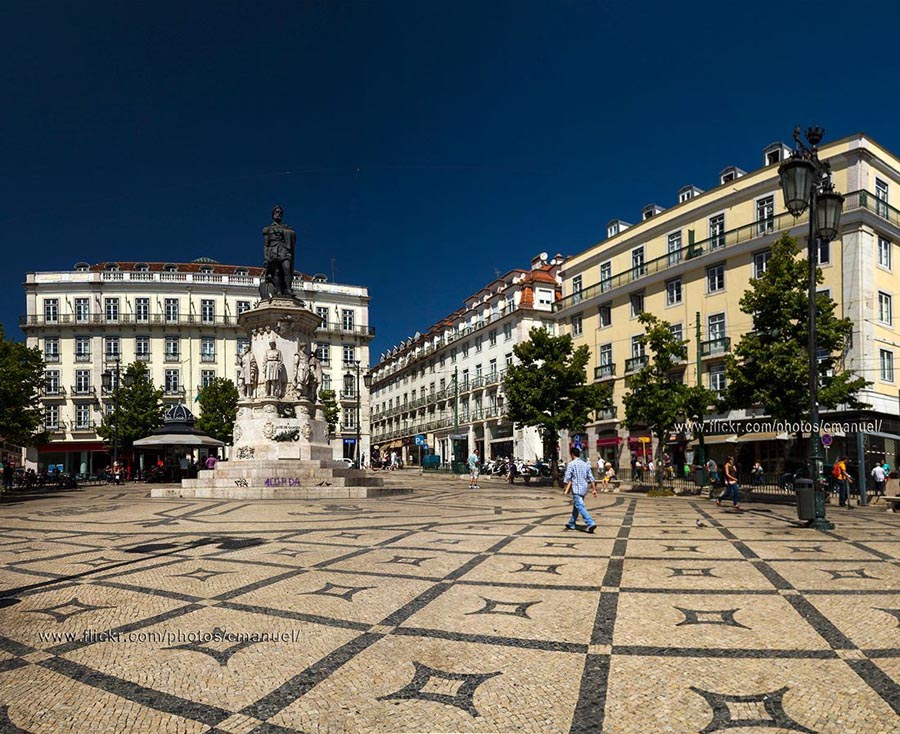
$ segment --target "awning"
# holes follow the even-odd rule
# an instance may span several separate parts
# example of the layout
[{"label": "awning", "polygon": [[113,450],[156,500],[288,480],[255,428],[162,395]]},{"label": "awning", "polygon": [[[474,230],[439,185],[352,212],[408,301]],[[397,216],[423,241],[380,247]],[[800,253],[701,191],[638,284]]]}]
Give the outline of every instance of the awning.
[{"label": "awning", "polygon": [[37,448],[39,452],[55,452],[78,451],[103,451],[112,450],[104,442],[100,441],[78,442],[70,442],[61,441],[45,444],[39,444]]},{"label": "awning", "polygon": [[618,446],[622,443],[623,439],[619,437],[606,437],[604,438],[598,438],[596,441],[596,448]]},{"label": "awning", "polygon": [[741,443],[778,440],[779,434],[772,432],[762,432],[760,433],[747,433],[739,436],[737,440]]},{"label": "awning", "polygon": [[222,447],[225,445],[222,441],[200,434],[193,434],[172,433],[168,434],[158,434],[134,441],[133,446],[139,448],[166,446],[195,446]]},{"label": "awning", "polygon": [[[709,445],[731,443],[736,443],[740,440],[736,434],[725,434],[721,435],[704,436],[704,445]],[[692,442],[692,445],[699,445],[699,438],[695,438]]]}]

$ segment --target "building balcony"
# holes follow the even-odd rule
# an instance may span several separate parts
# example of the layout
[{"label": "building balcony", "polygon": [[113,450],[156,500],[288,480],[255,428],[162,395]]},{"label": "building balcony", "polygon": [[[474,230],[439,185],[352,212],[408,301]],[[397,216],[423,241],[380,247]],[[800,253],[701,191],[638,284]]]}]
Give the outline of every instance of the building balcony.
[{"label": "building balcony", "polygon": [[164,361],[168,363],[176,363],[180,362],[181,358],[179,353],[166,353],[165,356]]},{"label": "building balcony", "polygon": [[364,337],[375,337],[375,327],[360,325],[344,325],[343,323],[326,322],[317,327],[318,332],[348,335],[352,335]]},{"label": "building balcony", "polygon": [[104,353],[104,362],[108,364],[113,364],[121,361],[121,355],[118,353]]},{"label": "building balcony", "polygon": [[705,357],[712,357],[727,354],[730,350],[730,337],[722,337],[713,339],[700,342],[701,348],[701,355]]},{"label": "building balcony", "polygon": [[608,363],[595,367],[594,373],[594,381],[598,381],[610,379],[614,379],[616,371],[615,363]]},{"label": "building balcony", "polygon": [[186,393],[185,388],[181,387],[176,388],[170,387],[168,388],[163,388],[163,399],[177,399],[184,400]]},{"label": "building balcony", "polygon": [[60,363],[60,357],[58,353],[54,354],[45,354],[43,358],[45,363]]},{"label": "building balcony", "polygon": [[636,372],[646,366],[648,359],[646,355],[640,355],[642,356],[633,357],[625,361],[625,374]]},{"label": "building balcony", "polygon": [[90,421],[86,422],[77,422],[72,425],[72,433],[85,433],[89,432],[91,433],[95,432],[97,426],[94,421]]},{"label": "building balcony", "polygon": [[73,386],[71,389],[71,394],[74,396],[84,397],[87,396],[96,396],[96,390],[94,386]]},{"label": "building balcony", "polygon": [[51,434],[56,434],[65,433],[66,427],[65,421],[57,421],[57,422],[44,425],[44,430]]},{"label": "building balcony", "polygon": [[608,409],[597,412],[596,418],[598,422],[617,420],[618,406],[614,406]]},{"label": "building balcony", "polygon": [[151,356],[149,352],[147,353],[139,353],[135,355],[135,361],[148,362],[151,360]]},{"label": "building balcony", "polygon": [[164,313],[142,313],[140,314],[120,314],[116,316],[108,316],[104,314],[90,314],[83,316],[78,316],[70,314],[62,314],[55,318],[48,318],[43,315],[27,315],[19,317],[19,324],[23,329],[31,327],[52,327],[57,328],[61,326],[84,327],[95,326],[147,325],[186,326],[198,325],[211,326],[237,326],[237,316],[227,315],[206,318],[193,314],[172,314],[167,317]]},{"label": "building balcony", "polygon": [[83,363],[91,361],[91,353],[76,353],[75,357],[75,361]]},{"label": "building balcony", "polygon": [[65,399],[66,395],[66,391],[64,387],[60,386],[55,386],[49,388],[45,387],[41,389],[41,396],[45,399]]},{"label": "building balcony", "polygon": [[211,363],[216,361],[216,357],[215,353],[204,353],[199,356],[202,363]]},{"label": "building balcony", "polygon": [[340,394],[340,399],[346,401],[356,401],[358,394],[355,390],[343,390]]}]

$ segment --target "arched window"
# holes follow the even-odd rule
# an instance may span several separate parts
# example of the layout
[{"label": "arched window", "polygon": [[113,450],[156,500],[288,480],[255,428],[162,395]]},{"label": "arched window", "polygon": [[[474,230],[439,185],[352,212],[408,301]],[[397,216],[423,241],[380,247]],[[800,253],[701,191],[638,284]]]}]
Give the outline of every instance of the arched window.
[{"label": "arched window", "polygon": [[89,264],[85,262],[79,262],[75,264],[74,268],[76,272],[87,272],[89,269]]},{"label": "arched window", "polygon": [[113,272],[115,271],[119,271],[119,265],[116,263],[106,263],[104,270]]},{"label": "arched window", "polygon": [[164,271],[167,272],[173,273],[178,271],[178,266],[175,264],[165,264],[164,267]]},{"label": "arched window", "polygon": [[147,263],[137,263],[134,268],[136,272],[147,272],[149,271],[149,267]]},{"label": "arched window", "polygon": [[245,268],[236,268],[234,274],[237,276],[247,276],[249,271]]},{"label": "arched window", "polygon": [[214,271],[213,267],[208,265],[207,265],[200,267],[200,273],[203,274],[212,274]]}]

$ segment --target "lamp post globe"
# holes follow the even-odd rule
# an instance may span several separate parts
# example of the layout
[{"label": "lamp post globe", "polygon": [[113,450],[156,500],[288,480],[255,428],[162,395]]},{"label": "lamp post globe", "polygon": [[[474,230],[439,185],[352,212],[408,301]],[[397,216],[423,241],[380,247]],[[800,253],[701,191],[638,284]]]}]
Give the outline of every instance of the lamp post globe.
[{"label": "lamp post globe", "polygon": [[815,172],[815,167],[810,161],[800,158],[790,158],[779,166],[779,173],[785,205],[789,212],[795,217],[802,215],[810,205],[811,195]]}]

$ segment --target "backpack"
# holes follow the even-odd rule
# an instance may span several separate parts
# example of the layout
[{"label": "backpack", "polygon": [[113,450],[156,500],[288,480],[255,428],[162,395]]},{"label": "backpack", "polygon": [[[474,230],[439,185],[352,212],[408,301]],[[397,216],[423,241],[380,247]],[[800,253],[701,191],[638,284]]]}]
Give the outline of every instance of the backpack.
[{"label": "backpack", "polygon": [[833,466],[832,472],[832,476],[837,479],[842,479],[842,472],[841,467],[839,462],[836,462]]}]

